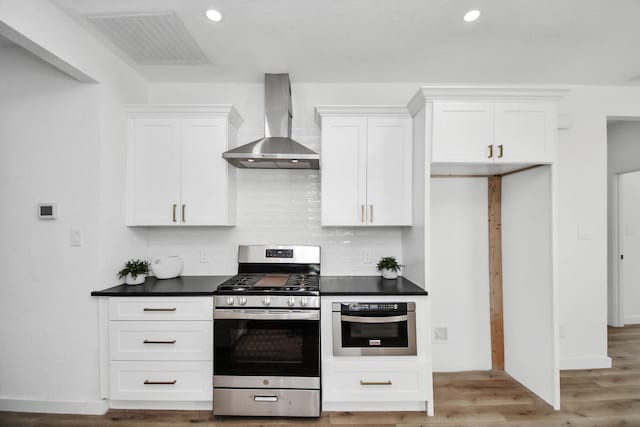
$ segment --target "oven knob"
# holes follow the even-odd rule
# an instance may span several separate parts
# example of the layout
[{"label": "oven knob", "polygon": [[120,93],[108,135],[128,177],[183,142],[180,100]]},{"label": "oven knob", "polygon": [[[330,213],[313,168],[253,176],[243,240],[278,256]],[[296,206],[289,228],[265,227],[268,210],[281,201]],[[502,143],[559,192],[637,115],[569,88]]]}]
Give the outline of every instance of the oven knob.
[{"label": "oven knob", "polygon": [[300,302],[300,305],[304,307],[305,306],[308,304],[308,299],[306,298],[302,298]]},{"label": "oven knob", "polygon": [[227,297],[226,300],[227,305],[233,305],[234,303],[234,298],[230,296],[231,297]]},{"label": "oven knob", "polygon": [[263,305],[268,306],[271,304],[271,297],[267,296],[265,297],[264,297],[263,301]]},{"label": "oven knob", "polygon": [[246,305],[247,301],[248,300],[244,297],[240,297],[238,301],[239,304],[242,305]]},{"label": "oven knob", "polygon": [[295,300],[292,296],[291,298],[289,298],[287,302],[288,306],[290,306],[290,307],[295,305]]}]

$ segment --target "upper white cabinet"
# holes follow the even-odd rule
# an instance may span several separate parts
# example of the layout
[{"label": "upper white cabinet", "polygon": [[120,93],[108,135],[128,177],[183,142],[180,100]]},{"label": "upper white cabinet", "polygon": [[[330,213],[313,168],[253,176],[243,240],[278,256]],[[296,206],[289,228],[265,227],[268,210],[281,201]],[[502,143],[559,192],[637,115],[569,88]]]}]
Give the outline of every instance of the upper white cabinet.
[{"label": "upper white cabinet", "polygon": [[167,106],[142,105],[128,107],[128,208],[127,224],[131,226],[222,225],[235,225],[235,171],[220,155],[236,143],[237,129],[243,120],[232,106]]},{"label": "upper white cabinet", "polygon": [[322,130],[321,179],[322,226],[396,226],[411,225],[412,220],[411,201],[411,136],[412,128],[411,121],[406,107],[376,107],[358,106],[352,107],[330,106],[317,106],[316,119]]},{"label": "upper white cabinet", "polygon": [[537,164],[552,163],[555,158],[555,144],[557,136],[557,101],[564,92],[556,90],[540,89],[474,88],[457,87],[453,88],[441,88],[425,87],[412,99],[409,105],[410,110],[415,113],[421,105],[426,105],[427,122],[431,124],[431,163],[468,164]]}]

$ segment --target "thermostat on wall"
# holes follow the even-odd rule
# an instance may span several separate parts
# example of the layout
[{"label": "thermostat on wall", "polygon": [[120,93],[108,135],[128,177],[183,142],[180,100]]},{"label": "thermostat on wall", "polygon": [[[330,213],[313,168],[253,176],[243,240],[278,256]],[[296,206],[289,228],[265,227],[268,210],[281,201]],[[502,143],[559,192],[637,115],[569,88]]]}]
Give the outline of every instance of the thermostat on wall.
[{"label": "thermostat on wall", "polygon": [[38,219],[57,219],[57,203],[38,203]]}]

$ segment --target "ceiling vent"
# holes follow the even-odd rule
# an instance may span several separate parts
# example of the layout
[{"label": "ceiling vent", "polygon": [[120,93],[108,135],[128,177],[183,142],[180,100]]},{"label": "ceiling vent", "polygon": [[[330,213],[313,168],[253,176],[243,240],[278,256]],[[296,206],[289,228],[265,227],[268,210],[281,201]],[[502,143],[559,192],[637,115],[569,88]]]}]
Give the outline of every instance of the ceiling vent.
[{"label": "ceiling vent", "polygon": [[173,12],[162,12],[160,13],[145,13],[87,16],[88,20],[92,22],[108,39],[137,63],[145,65],[182,65],[203,64],[209,62],[198,45],[188,32],[183,24]]}]

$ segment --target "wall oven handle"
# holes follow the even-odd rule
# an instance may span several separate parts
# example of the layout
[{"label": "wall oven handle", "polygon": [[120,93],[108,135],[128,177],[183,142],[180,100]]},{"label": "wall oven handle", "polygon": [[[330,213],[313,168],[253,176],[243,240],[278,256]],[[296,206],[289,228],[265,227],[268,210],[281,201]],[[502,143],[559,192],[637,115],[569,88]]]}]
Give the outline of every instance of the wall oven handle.
[{"label": "wall oven handle", "polygon": [[263,310],[255,311],[214,309],[214,319],[263,320],[320,320],[320,315],[319,310],[301,311],[302,312],[287,311]]},{"label": "wall oven handle", "polygon": [[341,314],[341,320],[354,323],[383,323],[398,322],[407,321],[408,319],[407,315],[395,316],[374,317],[362,316],[353,316]]}]

